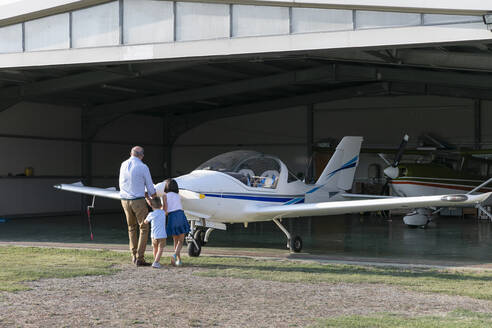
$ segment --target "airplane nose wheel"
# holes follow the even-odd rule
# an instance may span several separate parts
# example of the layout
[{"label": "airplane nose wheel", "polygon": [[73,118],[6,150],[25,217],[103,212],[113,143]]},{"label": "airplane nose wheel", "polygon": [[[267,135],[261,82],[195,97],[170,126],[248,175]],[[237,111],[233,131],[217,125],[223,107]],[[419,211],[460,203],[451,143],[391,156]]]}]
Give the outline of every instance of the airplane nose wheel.
[{"label": "airplane nose wheel", "polygon": [[195,225],[193,221],[192,220],[191,229],[191,230],[187,237],[186,236],[188,255],[191,257],[199,257],[202,248],[205,244],[205,238],[206,232],[201,229],[199,229],[199,228],[195,230]]},{"label": "airplane nose wheel", "polygon": [[187,240],[188,245],[187,248],[189,257],[197,257],[199,256],[201,252],[202,244],[201,240],[199,236],[200,230],[199,230],[195,232],[195,235],[193,239],[190,235],[188,242]]}]

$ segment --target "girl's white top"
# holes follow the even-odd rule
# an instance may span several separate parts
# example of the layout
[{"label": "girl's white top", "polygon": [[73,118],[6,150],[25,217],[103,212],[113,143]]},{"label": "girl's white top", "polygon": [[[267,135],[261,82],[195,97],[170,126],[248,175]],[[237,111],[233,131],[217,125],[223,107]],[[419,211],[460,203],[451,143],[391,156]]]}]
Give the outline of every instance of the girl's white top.
[{"label": "girl's white top", "polygon": [[180,196],[179,194],[172,192],[170,192],[166,194],[168,210],[168,213],[179,210],[180,210],[184,209],[182,207]]}]

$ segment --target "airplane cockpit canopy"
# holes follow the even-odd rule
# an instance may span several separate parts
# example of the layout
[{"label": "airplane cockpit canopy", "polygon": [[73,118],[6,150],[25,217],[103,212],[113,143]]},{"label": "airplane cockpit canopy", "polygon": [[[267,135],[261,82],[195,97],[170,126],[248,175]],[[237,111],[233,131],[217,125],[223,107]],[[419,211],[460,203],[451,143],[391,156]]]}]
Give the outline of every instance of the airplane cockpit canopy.
[{"label": "airplane cockpit canopy", "polygon": [[238,150],[219,155],[207,161],[198,167],[196,170],[209,170],[223,172],[237,179],[247,186],[254,187],[269,188],[273,189],[277,187],[279,177],[282,166],[277,158],[259,153],[259,152],[244,150]]}]

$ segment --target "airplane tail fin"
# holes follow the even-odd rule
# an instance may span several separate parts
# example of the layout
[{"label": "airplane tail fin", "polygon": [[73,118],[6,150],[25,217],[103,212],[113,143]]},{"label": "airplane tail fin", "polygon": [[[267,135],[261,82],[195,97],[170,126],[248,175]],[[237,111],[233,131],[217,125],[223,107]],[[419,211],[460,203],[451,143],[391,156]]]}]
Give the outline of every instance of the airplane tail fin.
[{"label": "airplane tail fin", "polygon": [[333,155],[315,185],[323,185],[324,188],[328,187],[329,188],[347,190],[352,188],[355,173],[359,160],[361,145],[363,138],[358,136],[346,136],[339,143]]}]

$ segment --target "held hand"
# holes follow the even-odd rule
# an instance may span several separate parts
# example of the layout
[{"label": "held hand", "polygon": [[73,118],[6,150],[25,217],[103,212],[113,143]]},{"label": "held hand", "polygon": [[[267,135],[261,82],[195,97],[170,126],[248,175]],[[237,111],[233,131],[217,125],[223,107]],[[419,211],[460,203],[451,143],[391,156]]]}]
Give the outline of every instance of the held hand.
[{"label": "held hand", "polygon": [[152,198],[150,196],[149,198],[148,192],[145,192],[145,199],[148,200]]}]

